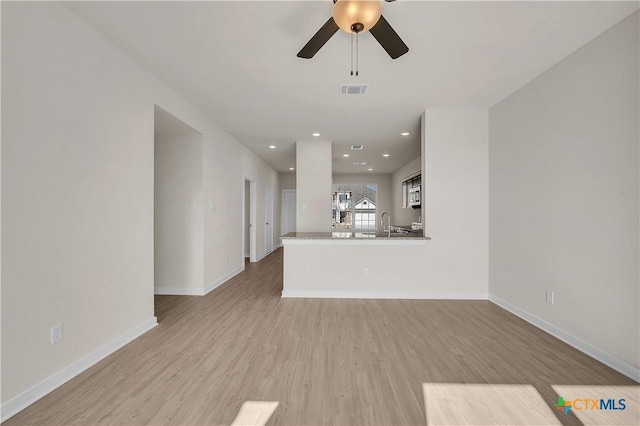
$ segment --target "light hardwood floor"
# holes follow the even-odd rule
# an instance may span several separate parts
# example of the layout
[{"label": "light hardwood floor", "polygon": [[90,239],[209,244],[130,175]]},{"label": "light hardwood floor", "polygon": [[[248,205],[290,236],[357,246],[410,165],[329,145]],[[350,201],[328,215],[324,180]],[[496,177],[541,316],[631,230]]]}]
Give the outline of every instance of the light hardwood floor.
[{"label": "light hardwood floor", "polygon": [[[280,403],[269,420],[268,425],[422,425],[427,424],[422,384],[511,384],[532,385],[551,409],[558,396],[552,385],[634,385],[638,384],[487,301],[281,299],[282,279],[282,250],[278,250],[257,264],[247,264],[247,270],[206,296],[155,296],[158,326],[12,418],[5,424],[140,424],[231,424],[245,401],[272,401]],[[564,424],[581,424],[575,416],[553,412],[557,420]]]}]

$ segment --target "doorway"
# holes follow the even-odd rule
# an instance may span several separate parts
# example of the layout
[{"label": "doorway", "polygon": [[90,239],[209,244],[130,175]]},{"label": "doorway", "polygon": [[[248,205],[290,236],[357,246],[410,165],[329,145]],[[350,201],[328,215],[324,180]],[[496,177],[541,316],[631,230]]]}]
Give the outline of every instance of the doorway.
[{"label": "doorway", "polygon": [[243,243],[242,256],[250,262],[256,262],[256,229],[255,225],[256,221],[256,181],[247,177],[243,177],[243,228],[242,226]]},{"label": "doorway", "polygon": [[153,207],[154,245],[154,295],[184,295],[201,294],[203,290],[204,270],[203,264],[204,236],[203,203],[203,135],[175,116],[156,105],[154,111],[154,203]]},{"label": "doorway", "polygon": [[267,185],[265,189],[265,255],[270,253],[273,249],[273,221],[274,199],[274,190],[272,186]]},{"label": "doorway", "polygon": [[281,234],[284,235],[291,232],[296,232],[296,190],[290,189],[286,189],[282,191],[282,211]]}]

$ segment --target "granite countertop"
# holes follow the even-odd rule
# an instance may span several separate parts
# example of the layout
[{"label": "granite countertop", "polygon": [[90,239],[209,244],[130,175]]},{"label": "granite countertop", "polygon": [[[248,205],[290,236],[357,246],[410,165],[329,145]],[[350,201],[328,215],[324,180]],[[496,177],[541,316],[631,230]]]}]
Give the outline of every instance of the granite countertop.
[{"label": "granite countertop", "polygon": [[417,231],[406,233],[396,233],[392,232],[390,238],[386,232],[368,232],[336,231],[331,232],[292,232],[279,237],[282,239],[288,239],[329,240],[364,239],[411,240],[430,240],[431,238],[423,235],[422,231]]}]

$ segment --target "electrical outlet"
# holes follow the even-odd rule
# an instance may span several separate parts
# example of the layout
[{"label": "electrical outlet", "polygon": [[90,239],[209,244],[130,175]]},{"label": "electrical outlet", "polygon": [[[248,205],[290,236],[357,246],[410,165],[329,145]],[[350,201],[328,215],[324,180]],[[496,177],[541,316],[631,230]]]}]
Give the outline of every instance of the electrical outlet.
[{"label": "electrical outlet", "polygon": [[63,337],[62,330],[62,325],[57,325],[51,328],[51,344],[55,344],[61,341]]},{"label": "electrical outlet", "polygon": [[363,277],[368,277],[369,273],[369,272],[368,268],[363,268],[363,269],[362,273]]}]

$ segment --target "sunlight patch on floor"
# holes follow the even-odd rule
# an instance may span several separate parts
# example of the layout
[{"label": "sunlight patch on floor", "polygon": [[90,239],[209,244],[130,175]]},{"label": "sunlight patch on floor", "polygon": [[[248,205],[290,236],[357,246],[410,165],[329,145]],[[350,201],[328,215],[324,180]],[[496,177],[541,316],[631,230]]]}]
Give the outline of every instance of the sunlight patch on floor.
[{"label": "sunlight patch on floor", "polygon": [[264,426],[267,422],[280,403],[276,401],[245,401],[239,411],[231,426]]},{"label": "sunlight patch on floor", "polygon": [[485,384],[423,383],[423,387],[427,425],[557,425],[561,424],[553,413],[551,404],[545,401],[532,385]]},{"label": "sunlight patch on floor", "polygon": [[640,386],[599,386],[569,385],[552,385],[552,387],[563,401],[568,411],[572,413],[585,425],[640,425]]}]

